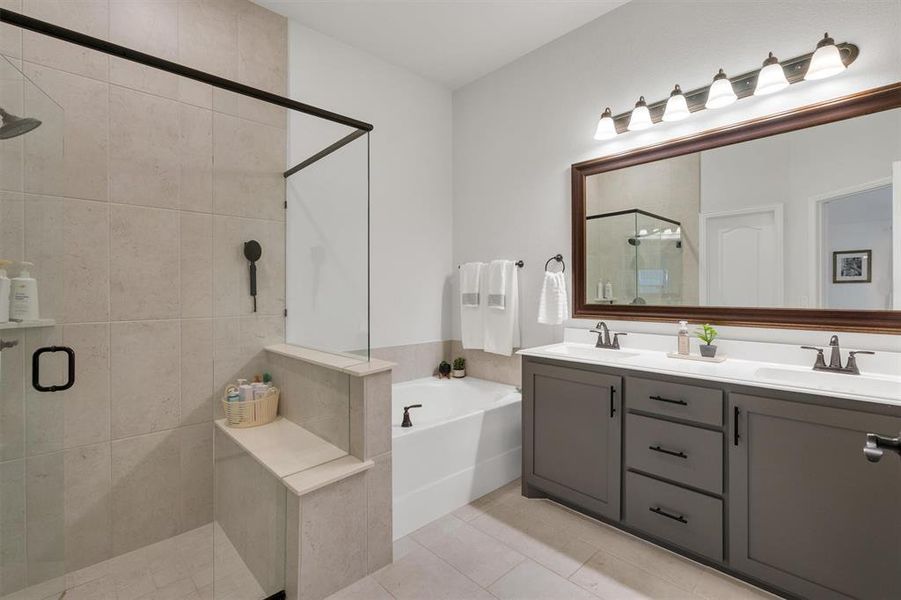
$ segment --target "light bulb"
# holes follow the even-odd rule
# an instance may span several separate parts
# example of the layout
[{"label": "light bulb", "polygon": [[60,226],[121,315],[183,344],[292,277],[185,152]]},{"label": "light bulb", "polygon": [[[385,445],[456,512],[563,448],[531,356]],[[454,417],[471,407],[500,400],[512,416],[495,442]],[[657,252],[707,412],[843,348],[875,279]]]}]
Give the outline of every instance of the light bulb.
[{"label": "light bulb", "polygon": [[670,122],[682,120],[690,116],[690,112],[687,103],[686,99],[679,85],[676,84],[666,104],[662,120],[666,122]]},{"label": "light bulb", "polygon": [[631,114],[627,129],[630,131],[637,131],[647,129],[653,126],[649,110],[643,96],[641,96],[638,102],[637,101]]},{"label": "light bulb", "polygon": [[788,87],[789,83],[786,77],[783,69],[777,58],[770,52],[768,57],[763,63],[762,70],[758,73],[757,84],[753,95],[764,95],[776,92]]},{"label": "light bulb", "polygon": [[617,133],[614,121],[612,117],[611,109],[607,107],[599,119],[594,137],[597,140],[606,140],[615,137]]},{"label": "light bulb", "polygon": [[737,97],[734,91],[731,83],[724,71],[720,69],[714,78],[708,92],[708,98],[705,105],[706,109],[714,109],[724,107],[736,101]]},{"label": "light bulb", "polygon": [[818,80],[833,76],[844,71],[846,67],[841,58],[841,54],[833,39],[826,32],[823,39],[820,40],[812,57],[807,71],[804,77],[805,80]]}]

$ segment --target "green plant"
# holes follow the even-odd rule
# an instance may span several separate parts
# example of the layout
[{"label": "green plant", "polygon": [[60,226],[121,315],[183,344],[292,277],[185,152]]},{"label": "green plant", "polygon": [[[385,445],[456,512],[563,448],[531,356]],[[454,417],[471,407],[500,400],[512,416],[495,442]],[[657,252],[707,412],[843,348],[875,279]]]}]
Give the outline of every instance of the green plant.
[{"label": "green plant", "polygon": [[459,371],[465,369],[465,358],[461,357],[456,357],[453,362],[453,369]]},{"label": "green plant", "polygon": [[707,345],[711,345],[712,343],[718,335],[717,331],[711,324],[705,324],[700,328],[695,331],[696,337]]}]

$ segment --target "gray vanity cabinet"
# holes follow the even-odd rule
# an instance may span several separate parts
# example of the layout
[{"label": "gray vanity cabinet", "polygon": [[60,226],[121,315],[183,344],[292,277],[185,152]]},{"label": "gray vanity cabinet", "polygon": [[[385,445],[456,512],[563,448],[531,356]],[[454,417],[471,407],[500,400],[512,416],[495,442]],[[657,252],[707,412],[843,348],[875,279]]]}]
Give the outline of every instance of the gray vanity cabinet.
[{"label": "gray vanity cabinet", "polygon": [[729,562],[732,569],[808,598],[901,599],[901,465],[892,455],[878,463],[869,463],[860,452],[867,432],[896,435],[901,429],[901,418],[734,393],[729,396]]},{"label": "gray vanity cabinet", "polygon": [[523,462],[524,486],[541,491],[597,514],[615,520],[620,518],[621,460],[622,419],[621,414],[621,377],[596,372],[523,361]]}]

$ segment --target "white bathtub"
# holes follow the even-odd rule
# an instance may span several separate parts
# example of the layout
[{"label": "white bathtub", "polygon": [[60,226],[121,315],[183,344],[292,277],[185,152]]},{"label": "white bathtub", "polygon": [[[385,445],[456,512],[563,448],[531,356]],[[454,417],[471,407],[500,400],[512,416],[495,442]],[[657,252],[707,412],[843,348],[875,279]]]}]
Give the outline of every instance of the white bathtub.
[{"label": "white bathtub", "polygon": [[[427,378],[394,385],[392,405],[393,458],[393,536],[397,539],[497,488],[519,477],[521,472],[521,394],[512,386],[467,377],[463,379],[442,380]],[[422,408],[411,409],[413,427],[401,428],[403,406],[422,404]]]}]

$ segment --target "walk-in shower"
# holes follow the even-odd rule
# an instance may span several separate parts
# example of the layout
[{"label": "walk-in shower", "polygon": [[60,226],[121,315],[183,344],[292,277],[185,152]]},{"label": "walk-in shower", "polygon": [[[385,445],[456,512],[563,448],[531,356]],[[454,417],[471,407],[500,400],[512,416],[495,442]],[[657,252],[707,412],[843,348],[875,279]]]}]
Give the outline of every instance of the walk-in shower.
[{"label": "walk-in shower", "polygon": [[[12,260],[11,277],[28,261],[40,294],[40,319],[24,322],[0,320],[0,600],[79,598],[201,597],[222,600],[257,600],[284,597],[286,570],[286,490],[279,480],[241,449],[222,421],[226,386],[238,379],[280,375],[264,348],[285,342],[286,317],[294,323],[305,346],[327,345],[319,333],[345,324],[349,313],[330,309],[353,307],[352,332],[342,349],[368,354],[368,123],[285,98],[287,57],[274,51],[263,65],[257,49],[287,36],[287,21],[250,2],[232,2],[209,8],[178,2],[178,46],[164,59],[128,46],[148,48],[130,22],[132,41],[121,46],[62,28],[71,15],[63,2],[56,25],[0,8],[4,39],[0,52],[0,259]],[[343,398],[316,414],[292,415],[296,426],[334,457],[348,454],[349,403]],[[232,55],[209,46],[209,10],[245,27]],[[254,81],[258,88],[238,83],[222,75]],[[286,269],[302,274],[286,285]],[[347,243],[336,247],[334,240],[347,233]],[[244,250],[254,240],[261,252]],[[63,387],[71,371],[75,385]]]}]

